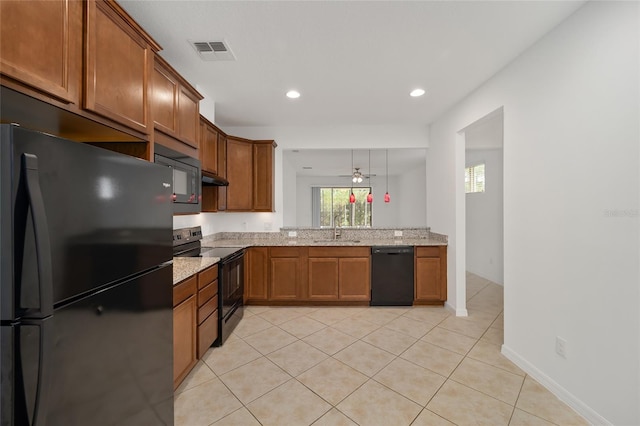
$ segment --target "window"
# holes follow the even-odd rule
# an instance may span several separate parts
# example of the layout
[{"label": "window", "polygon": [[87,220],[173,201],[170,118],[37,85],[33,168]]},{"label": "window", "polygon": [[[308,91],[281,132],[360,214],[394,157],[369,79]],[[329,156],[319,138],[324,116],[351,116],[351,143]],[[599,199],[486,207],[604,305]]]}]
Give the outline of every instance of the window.
[{"label": "window", "polygon": [[485,192],[485,164],[483,163],[473,166],[467,167],[465,170],[465,193],[470,193]]},{"label": "window", "polygon": [[367,195],[370,191],[370,187],[364,187],[352,188],[357,201],[353,204],[349,203],[349,198],[351,191],[351,187],[312,187],[313,201],[313,227],[372,227],[372,216],[371,205],[366,202]]}]

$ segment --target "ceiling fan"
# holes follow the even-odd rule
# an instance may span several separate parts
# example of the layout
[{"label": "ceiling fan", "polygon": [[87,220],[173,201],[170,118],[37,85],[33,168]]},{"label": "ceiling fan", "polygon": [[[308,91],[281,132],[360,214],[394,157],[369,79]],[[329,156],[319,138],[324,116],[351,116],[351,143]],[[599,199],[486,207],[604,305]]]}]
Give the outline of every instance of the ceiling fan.
[{"label": "ceiling fan", "polygon": [[361,172],[359,167],[355,167],[352,175],[340,175],[337,177],[351,177],[353,183],[361,183],[364,179],[368,179],[371,177],[375,177],[376,175],[377,174],[372,174],[366,175]]}]

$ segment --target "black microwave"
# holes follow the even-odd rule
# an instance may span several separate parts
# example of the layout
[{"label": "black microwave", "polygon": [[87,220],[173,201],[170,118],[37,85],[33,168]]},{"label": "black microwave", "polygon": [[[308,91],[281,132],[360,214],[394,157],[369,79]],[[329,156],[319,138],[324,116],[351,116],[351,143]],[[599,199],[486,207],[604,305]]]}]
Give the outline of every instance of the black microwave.
[{"label": "black microwave", "polygon": [[168,167],[172,169],[173,177],[173,193],[174,213],[199,213],[201,210],[201,178],[200,161],[186,155],[157,144],[153,147],[155,151],[154,162]]}]

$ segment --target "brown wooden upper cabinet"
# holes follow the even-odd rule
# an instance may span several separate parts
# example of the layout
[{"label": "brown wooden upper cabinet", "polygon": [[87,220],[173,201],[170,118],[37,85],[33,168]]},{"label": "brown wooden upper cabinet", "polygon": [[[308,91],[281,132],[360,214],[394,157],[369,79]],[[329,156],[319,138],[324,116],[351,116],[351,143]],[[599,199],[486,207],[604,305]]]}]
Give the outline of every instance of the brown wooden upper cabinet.
[{"label": "brown wooden upper cabinet", "polygon": [[227,211],[251,211],[253,206],[253,142],[248,140],[231,136],[228,136],[226,145],[227,165],[226,175],[229,182],[227,189]]},{"label": "brown wooden upper cabinet", "polygon": [[85,51],[84,108],[142,133],[150,134],[150,110],[149,89],[153,66],[153,56],[160,48],[118,4],[110,0],[88,0],[87,5],[85,31]]},{"label": "brown wooden upper cabinet", "polygon": [[208,120],[201,116],[200,119],[200,149],[199,151],[202,171],[209,172],[209,173],[218,174],[218,131],[215,126],[211,124]]},{"label": "brown wooden upper cabinet", "polygon": [[275,184],[274,175],[274,155],[275,145],[274,141],[254,141],[253,150],[253,211],[261,211],[270,212],[274,211],[274,202],[273,189]]},{"label": "brown wooden upper cabinet", "polygon": [[274,153],[276,145],[274,141],[255,141],[232,136],[226,136],[226,141],[221,142],[219,136],[218,143],[218,164],[223,166],[218,168],[218,174],[226,178],[230,185],[226,188],[219,188],[218,205],[218,210],[235,211],[274,211],[273,191],[274,183]]},{"label": "brown wooden upper cabinet", "polygon": [[80,100],[80,83],[82,76],[82,34],[83,2],[71,0],[58,1],[0,1],[0,74],[65,103],[79,104]]},{"label": "brown wooden upper cabinet", "polygon": [[199,102],[203,97],[164,60],[159,55],[154,55],[153,85],[152,108],[154,124],[155,129],[184,143],[198,150],[198,138],[200,125]]}]

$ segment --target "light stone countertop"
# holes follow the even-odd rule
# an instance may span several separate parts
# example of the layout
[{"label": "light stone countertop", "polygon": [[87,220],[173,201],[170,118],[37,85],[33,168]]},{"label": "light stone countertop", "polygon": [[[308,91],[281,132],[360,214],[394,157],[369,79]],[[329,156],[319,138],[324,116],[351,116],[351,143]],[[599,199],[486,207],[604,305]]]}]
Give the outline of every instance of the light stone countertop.
[{"label": "light stone countertop", "polygon": [[334,240],[326,239],[317,240],[297,238],[280,239],[272,238],[238,239],[217,240],[207,237],[202,240],[202,247],[243,247],[245,248],[255,246],[261,247],[268,246],[328,246],[350,246],[359,247],[382,246],[396,246],[400,245],[413,246],[438,246],[447,245],[447,243],[435,239],[425,238],[371,239],[356,240],[346,239],[338,239]]},{"label": "light stone countertop", "polygon": [[[447,243],[437,239],[429,238],[368,239],[356,240],[345,239],[329,240],[316,240],[308,238],[264,238],[216,239],[208,235],[202,239],[202,247],[238,247],[243,248],[254,247],[285,246],[298,246],[303,247],[308,246],[323,247],[341,246],[365,247],[376,246],[446,246]],[[220,261],[220,258],[214,257],[173,257],[173,281],[174,285]]]},{"label": "light stone countertop", "polygon": [[216,257],[173,257],[173,284],[175,285],[195,274],[219,262],[220,258]]}]

